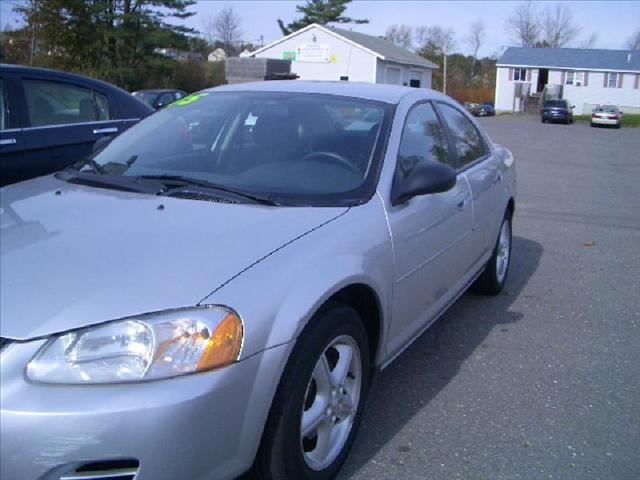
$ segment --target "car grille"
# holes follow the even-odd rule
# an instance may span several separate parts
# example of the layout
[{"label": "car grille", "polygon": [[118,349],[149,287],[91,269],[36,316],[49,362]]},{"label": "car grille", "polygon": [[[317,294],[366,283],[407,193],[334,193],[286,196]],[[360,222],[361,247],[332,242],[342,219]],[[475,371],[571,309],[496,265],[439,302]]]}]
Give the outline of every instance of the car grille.
[{"label": "car grille", "polygon": [[10,341],[9,339],[4,338],[0,337],[0,352],[2,351],[9,345]]},{"label": "car grille", "polygon": [[139,461],[135,460],[119,460],[113,461],[93,462],[85,464],[77,468],[72,472],[64,474],[58,480],[135,480],[139,469]]}]

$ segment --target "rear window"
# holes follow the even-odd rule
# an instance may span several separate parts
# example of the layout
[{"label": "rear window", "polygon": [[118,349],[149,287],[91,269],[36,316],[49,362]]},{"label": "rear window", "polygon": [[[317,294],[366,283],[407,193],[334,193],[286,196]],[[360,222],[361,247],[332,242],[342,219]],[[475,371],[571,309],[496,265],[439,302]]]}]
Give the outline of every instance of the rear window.
[{"label": "rear window", "polygon": [[547,100],[549,101],[545,101],[544,106],[546,108],[566,108],[566,101],[564,100]]}]

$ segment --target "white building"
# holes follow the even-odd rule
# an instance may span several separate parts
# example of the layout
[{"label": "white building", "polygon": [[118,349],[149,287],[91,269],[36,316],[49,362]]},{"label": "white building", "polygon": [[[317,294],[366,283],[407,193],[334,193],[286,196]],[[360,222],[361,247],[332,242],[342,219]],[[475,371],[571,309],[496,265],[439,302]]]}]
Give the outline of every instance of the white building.
[{"label": "white building", "polygon": [[627,50],[582,49],[564,48],[525,48],[509,47],[497,62],[495,105],[496,111],[523,111],[527,103],[535,103],[547,85],[560,91],[561,98],[567,99],[570,104],[575,106],[574,114],[589,114],[596,105],[616,105],[625,113],[640,113],[640,52]]},{"label": "white building", "polygon": [[304,80],[337,80],[404,85],[422,88],[431,88],[432,72],[438,66],[414,53],[399,46],[384,38],[317,24],[312,24],[253,52],[253,56],[260,58],[288,59],[292,61],[291,71]]}]

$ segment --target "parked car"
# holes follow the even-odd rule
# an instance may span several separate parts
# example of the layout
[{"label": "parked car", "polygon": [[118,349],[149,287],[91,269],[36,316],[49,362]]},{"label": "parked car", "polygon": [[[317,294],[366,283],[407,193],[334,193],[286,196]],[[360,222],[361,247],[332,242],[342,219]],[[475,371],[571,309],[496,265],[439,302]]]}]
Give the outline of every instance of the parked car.
[{"label": "parked car", "polygon": [[495,116],[495,111],[492,103],[486,102],[481,105],[479,104],[472,104],[473,106],[467,109],[472,115],[478,117]]},{"label": "parked car", "polygon": [[548,122],[560,122],[565,123],[568,125],[573,123],[573,110],[576,106],[569,106],[567,99],[556,99],[554,100],[547,100],[543,103],[543,107],[541,111],[541,119],[542,123]]},{"label": "parked car", "polygon": [[94,141],[106,135],[113,136],[123,131],[154,111],[123,90],[104,82],[79,75],[58,71],[23,66],[2,64],[0,71],[0,138],[0,186],[60,170],[84,158],[91,152]]},{"label": "parked car", "polygon": [[476,121],[448,97],[428,89],[334,82],[273,81],[220,87],[188,96],[124,132],[84,165],[4,188],[0,196],[2,237],[0,270],[1,428],[0,473],[1,478],[30,480],[43,478],[230,479],[251,469],[262,478],[301,480],[333,477],[345,460],[359,425],[372,374],[390,364],[471,285],[480,292],[498,294],[506,282],[511,256],[511,222],[515,204],[515,163],[510,151],[493,143]]},{"label": "parked car", "polygon": [[602,105],[593,110],[590,123],[592,127],[603,125],[608,126],[613,126],[616,128],[621,128],[624,117],[623,112],[620,111],[617,106],[611,105]]},{"label": "parked car", "polygon": [[186,92],[181,90],[161,89],[150,89],[148,90],[143,90],[132,92],[132,95],[141,100],[148,105],[156,110],[162,109],[171,103],[186,96]]}]

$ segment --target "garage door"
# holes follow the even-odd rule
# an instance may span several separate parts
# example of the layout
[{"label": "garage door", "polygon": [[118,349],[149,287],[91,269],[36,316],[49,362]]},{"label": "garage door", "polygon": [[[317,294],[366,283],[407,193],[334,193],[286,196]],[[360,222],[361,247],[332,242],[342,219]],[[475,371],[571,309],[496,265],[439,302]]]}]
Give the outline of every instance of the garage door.
[{"label": "garage door", "polygon": [[385,83],[397,85],[401,84],[401,69],[397,67],[392,67],[386,66],[386,72]]}]

